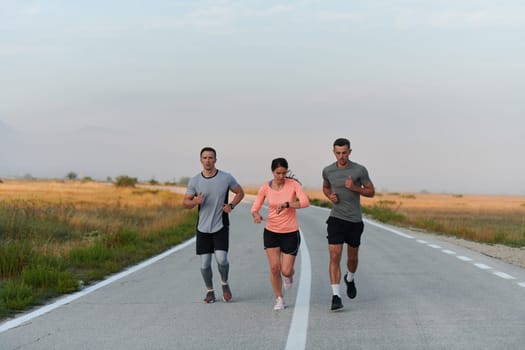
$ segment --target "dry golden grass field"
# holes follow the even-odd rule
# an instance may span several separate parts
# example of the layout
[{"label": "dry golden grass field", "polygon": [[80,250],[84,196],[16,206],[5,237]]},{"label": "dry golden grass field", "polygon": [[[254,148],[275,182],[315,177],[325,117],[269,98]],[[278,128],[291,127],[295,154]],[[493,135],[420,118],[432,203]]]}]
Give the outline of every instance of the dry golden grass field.
[{"label": "dry golden grass field", "polygon": [[[468,195],[454,194],[408,193],[377,193],[374,198],[362,197],[362,205],[371,210],[365,211],[381,220],[381,214],[386,212],[395,213],[387,222],[404,226],[421,229],[435,233],[453,236],[484,243],[499,243],[516,247],[525,247],[525,196]],[[306,190],[310,198],[326,199],[321,190]]]},{"label": "dry golden grass field", "polygon": [[[414,210],[434,210],[439,211],[443,210],[447,211],[454,210],[473,213],[486,211],[503,212],[513,212],[525,214],[525,196],[476,195],[448,194],[418,193],[377,193],[374,198],[361,197],[362,205],[372,205],[380,203],[382,201],[394,201],[403,208]],[[321,190],[304,189],[310,198],[326,199]]]},{"label": "dry golden grass field", "polygon": [[[375,219],[403,227],[420,230],[433,234],[435,238],[451,242],[518,266],[525,268],[525,196],[465,195],[453,194],[405,193],[379,193],[373,198],[362,197],[362,203],[368,215]],[[306,189],[308,196],[315,199],[326,200],[321,190]]]},{"label": "dry golden grass field", "polygon": [[[376,219],[400,225],[487,243],[500,243],[517,247],[525,246],[525,196],[463,195],[457,194],[403,193],[377,193],[374,198],[361,197],[364,208],[380,210],[364,211]],[[171,210],[180,205],[183,197],[168,191],[161,191],[150,188],[120,188],[108,183],[73,181],[48,181],[4,180],[0,185],[0,201],[29,201],[33,203],[47,203],[44,205],[62,207],[74,204],[75,208],[125,208],[137,211],[137,215],[146,208],[162,208]],[[176,223],[178,218],[171,216],[149,222],[146,231],[155,230],[159,227],[167,227]],[[321,190],[305,188],[306,192],[311,199],[326,200]],[[72,221],[78,221],[78,226],[82,226],[85,219],[91,222],[96,218],[79,216]],[[382,220],[380,215],[386,212],[397,214],[387,220]],[[256,194],[256,187],[247,187],[246,193]],[[112,223],[108,221],[104,225],[111,227]]]},{"label": "dry golden grass field", "polygon": [[[64,249],[69,250],[72,246],[76,246],[91,235],[103,232],[107,233],[116,231],[125,221],[136,222],[142,236],[162,229],[175,226],[187,218],[187,211],[182,210],[182,196],[173,192],[129,187],[118,187],[111,183],[52,180],[4,180],[0,185],[0,204],[16,213],[23,212],[26,217],[35,216],[41,216],[52,212],[60,221],[68,223],[69,227],[86,233],[82,235],[71,236],[69,240],[61,240],[50,239],[45,242],[39,242],[40,249]],[[0,232],[0,242],[9,237],[13,232]],[[33,237],[33,241],[38,240],[37,236]],[[172,213],[169,215],[162,215],[166,212]]]}]

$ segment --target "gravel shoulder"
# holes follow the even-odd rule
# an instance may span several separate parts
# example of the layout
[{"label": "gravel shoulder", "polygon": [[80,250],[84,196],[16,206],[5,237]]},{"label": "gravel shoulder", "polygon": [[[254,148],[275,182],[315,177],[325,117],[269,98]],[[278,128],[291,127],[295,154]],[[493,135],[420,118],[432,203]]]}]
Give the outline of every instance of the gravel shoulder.
[{"label": "gravel shoulder", "polygon": [[432,234],[437,239],[449,242],[472,250],[494,258],[496,258],[508,263],[518,266],[525,269],[525,247],[518,248],[505,246],[500,244],[487,244],[470,241],[464,239],[448,236]]}]

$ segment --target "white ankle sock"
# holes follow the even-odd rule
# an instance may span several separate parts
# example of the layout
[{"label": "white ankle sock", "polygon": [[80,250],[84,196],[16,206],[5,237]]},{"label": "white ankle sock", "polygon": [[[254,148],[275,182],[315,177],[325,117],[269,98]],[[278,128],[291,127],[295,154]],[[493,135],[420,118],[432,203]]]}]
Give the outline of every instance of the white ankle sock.
[{"label": "white ankle sock", "polygon": [[349,282],[351,282],[353,280],[354,276],[354,274],[348,271],[347,272],[346,281]]},{"label": "white ankle sock", "polygon": [[332,284],[331,286],[333,295],[336,295],[340,297],[340,284]]}]

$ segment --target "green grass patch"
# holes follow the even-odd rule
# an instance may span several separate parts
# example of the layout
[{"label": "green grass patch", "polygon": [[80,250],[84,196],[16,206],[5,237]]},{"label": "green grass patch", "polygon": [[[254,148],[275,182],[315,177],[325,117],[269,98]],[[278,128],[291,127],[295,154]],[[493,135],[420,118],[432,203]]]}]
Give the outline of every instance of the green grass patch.
[{"label": "green grass patch", "polygon": [[[162,252],[193,236],[198,212],[183,209],[178,201],[175,206],[168,195],[163,195],[161,204],[154,207],[132,207],[121,204],[91,206],[85,203],[45,203],[38,201],[22,201],[16,200],[0,202],[0,317],[6,317],[57,296],[79,290],[84,285],[88,285],[107,276]],[[146,191],[145,195],[156,195],[157,192]]]},{"label": "green grass patch", "polygon": [[391,208],[382,206],[375,205],[370,207],[363,207],[363,212],[368,215],[374,219],[384,223],[395,223],[399,224],[404,222],[406,217],[401,213]]},{"label": "green grass patch", "polygon": [[332,208],[333,205],[332,202],[331,202],[327,200],[323,200],[315,198],[309,198],[311,206],[312,205],[327,208]]},{"label": "green grass patch", "polygon": [[16,281],[7,281],[0,285],[0,303],[4,314],[10,313],[14,311],[21,311],[33,304],[34,298],[34,294],[32,288],[22,282]]},{"label": "green grass patch", "polygon": [[72,275],[71,273],[63,270],[60,270],[54,267],[46,266],[36,266],[25,269],[21,274],[20,279],[24,284],[29,286],[34,290],[41,290],[43,295],[52,296],[77,291],[79,286],[78,282]]},{"label": "green grass patch", "polygon": [[26,266],[28,266],[34,258],[31,243],[26,240],[22,241],[8,241],[0,244],[0,281],[18,276]]}]

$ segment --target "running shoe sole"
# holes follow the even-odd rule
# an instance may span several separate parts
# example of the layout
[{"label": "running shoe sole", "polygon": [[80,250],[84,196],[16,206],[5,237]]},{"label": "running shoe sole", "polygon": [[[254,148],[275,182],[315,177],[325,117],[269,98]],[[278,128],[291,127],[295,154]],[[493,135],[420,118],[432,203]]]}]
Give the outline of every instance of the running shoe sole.
[{"label": "running shoe sole", "polygon": [[286,306],[283,299],[281,298],[280,297],[280,301],[278,297],[278,299],[276,299],[276,302],[273,308],[273,310],[277,311],[282,310],[286,308]]},{"label": "running shoe sole", "polygon": [[231,291],[229,287],[229,285],[222,285],[223,296],[223,300],[226,302],[228,302],[232,299],[232,295]]},{"label": "running shoe sole", "polygon": [[214,303],[216,300],[214,291],[208,291],[205,298],[203,301],[204,303],[209,304]]},{"label": "running shoe sole", "polygon": [[343,305],[340,297],[336,295],[335,294],[332,298],[331,311],[339,311],[343,309],[344,307],[344,305]]}]

